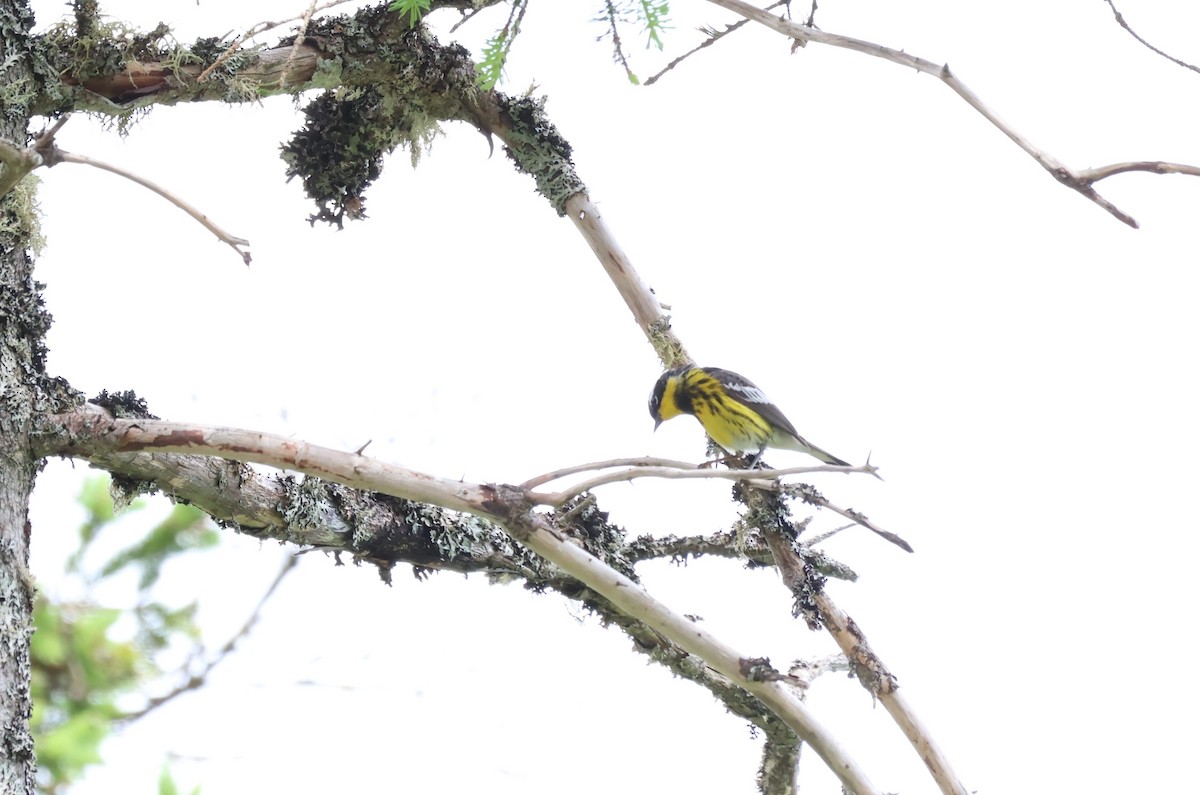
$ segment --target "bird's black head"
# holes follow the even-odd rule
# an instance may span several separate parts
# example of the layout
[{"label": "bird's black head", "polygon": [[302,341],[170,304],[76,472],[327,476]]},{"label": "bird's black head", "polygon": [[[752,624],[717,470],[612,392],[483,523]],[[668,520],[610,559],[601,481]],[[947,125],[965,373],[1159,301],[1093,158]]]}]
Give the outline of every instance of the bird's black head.
[{"label": "bird's black head", "polygon": [[649,411],[655,422],[655,429],[664,421],[684,413],[692,413],[690,396],[684,386],[687,373],[693,369],[691,364],[665,371],[656,382],[649,401]]},{"label": "bird's black head", "polygon": [[648,404],[649,412],[651,416],[655,421],[655,430],[663,422],[662,411],[662,402],[667,382],[672,374],[671,370],[663,373],[657,381],[652,391]]}]

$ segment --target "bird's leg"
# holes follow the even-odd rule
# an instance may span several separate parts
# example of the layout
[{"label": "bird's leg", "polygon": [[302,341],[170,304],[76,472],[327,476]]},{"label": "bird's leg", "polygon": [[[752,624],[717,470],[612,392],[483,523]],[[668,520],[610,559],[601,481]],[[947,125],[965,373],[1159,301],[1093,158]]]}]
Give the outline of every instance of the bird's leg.
[{"label": "bird's leg", "polygon": [[751,457],[745,468],[748,469],[753,469],[768,468],[762,460],[763,452],[764,454],[766,448],[765,445],[759,448],[758,452]]}]

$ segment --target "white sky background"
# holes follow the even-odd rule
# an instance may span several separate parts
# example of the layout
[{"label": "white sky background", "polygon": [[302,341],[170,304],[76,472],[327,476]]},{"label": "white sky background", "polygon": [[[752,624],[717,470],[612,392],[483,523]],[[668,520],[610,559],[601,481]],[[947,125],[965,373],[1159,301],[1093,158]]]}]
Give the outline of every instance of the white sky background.
[{"label": "white sky background", "polygon": [[[782,37],[753,25],[686,62],[653,88],[631,88],[590,19],[600,4],[534,3],[507,71],[510,93],[536,83],[605,216],[699,363],[733,368],[758,381],[814,443],[856,462],[871,454],[887,481],[824,475],[812,481],[835,502],[856,507],[915,545],[910,557],[863,530],[846,531],[826,547],[861,573],[859,583],[829,586],[886,661],[969,787],[980,792],[1151,792],[1194,780],[1200,701],[1189,683],[1198,650],[1197,530],[1200,181],[1180,176],[1125,175],[1102,182],[1099,190],[1143,224],[1135,232],[1058,183],[937,81],[868,57],[813,45],[791,56]],[[652,432],[644,402],[660,366],[582,240],[474,130],[454,124],[414,172],[398,152],[367,196],[369,219],[339,232],[309,226],[300,181],[285,185],[277,148],[303,122],[286,97],[259,106],[158,108],[123,140],[80,116],[60,133],[63,148],[122,165],[183,195],[234,234],[252,239],[252,268],[173,206],[107,173],[69,165],[40,173],[48,248],[37,266],[54,319],[50,368],[85,392],[134,388],[162,418],[254,428],[353,450],[435,474],[477,481],[516,481],[571,463],[642,454],[700,458],[703,436],[688,417]],[[443,574],[419,585],[401,568],[390,590],[373,573],[310,554],[268,607],[258,628],[203,689],[118,735],[78,793],[150,792],[162,761],[206,793],[653,791],[752,793],[760,742],[699,689],[646,665],[617,631],[604,630],[562,599]],[[1200,79],[1140,47],[1096,3],[823,3],[817,21],[825,28],[948,63],[993,108],[1045,150],[1076,168],[1141,158],[1200,163]],[[644,566],[649,590],[747,654],[787,660],[833,653],[833,642],[788,618],[789,598],[775,574],[704,559],[685,568]],[[889,719],[853,681],[830,675],[814,686],[808,702],[886,791],[933,792],[922,765]],[[283,550],[232,536],[224,549],[173,573],[167,586],[177,600],[200,598],[212,646],[224,641],[275,573]],[[727,484],[641,483],[604,488],[600,503],[631,533],[707,533],[729,524]],[[144,29],[168,20],[184,42],[300,12],[302,2],[130,2],[106,2],[104,11]],[[39,480],[34,516],[34,572],[50,593],[80,517],[72,501],[85,467],[53,464]],[[1200,8],[1161,0],[1122,9],[1142,36],[1195,64]],[[697,0],[675,3],[667,54],[647,53],[629,36],[642,79],[733,16]],[[837,793],[835,780],[806,752],[804,792]],[[458,32],[474,49],[503,20],[496,10]],[[65,7],[35,3],[43,26]]]}]

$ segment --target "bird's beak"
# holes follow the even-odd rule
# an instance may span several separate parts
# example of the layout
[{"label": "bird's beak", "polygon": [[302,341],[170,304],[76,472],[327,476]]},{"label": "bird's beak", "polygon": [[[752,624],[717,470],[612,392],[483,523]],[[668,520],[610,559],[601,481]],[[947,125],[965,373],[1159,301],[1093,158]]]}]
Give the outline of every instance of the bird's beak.
[{"label": "bird's beak", "polygon": [[662,424],[663,420],[661,419],[656,419],[655,421],[654,430],[657,431],[658,427]]}]

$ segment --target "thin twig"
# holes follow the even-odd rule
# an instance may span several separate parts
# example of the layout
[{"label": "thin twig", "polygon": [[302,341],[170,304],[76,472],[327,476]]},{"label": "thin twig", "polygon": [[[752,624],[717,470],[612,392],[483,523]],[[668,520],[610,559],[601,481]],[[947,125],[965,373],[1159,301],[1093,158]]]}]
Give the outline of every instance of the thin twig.
[{"label": "thin twig", "polygon": [[842,532],[855,526],[858,523],[843,525],[833,529],[820,533],[810,538],[806,539],[805,546],[814,546]]},{"label": "thin twig", "polygon": [[299,558],[294,555],[288,555],[279,571],[242,626],[216,653],[206,664],[201,671],[188,677],[186,681],[166,694],[150,699],[141,709],[119,715],[116,720],[127,724],[139,719],[161,707],[184,693],[202,687],[214,668],[224,660],[233,650],[237,643],[248,635],[259,620],[262,610],[283,580],[297,565]]},{"label": "thin twig", "polygon": [[35,140],[34,144],[22,151],[7,141],[0,139],[0,163],[4,163],[4,170],[0,177],[0,197],[8,193],[27,173],[40,166],[52,167],[63,162],[88,165],[122,176],[158,194],[189,214],[239,254],[246,265],[251,263],[251,254],[239,247],[249,245],[249,241],[228,234],[190,204],[161,187],[129,171],[88,157],[67,152],[59,148],[54,138],[71,116],[65,114]]},{"label": "thin twig", "polygon": [[310,0],[308,8],[302,16],[297,34],[294,40],[292,49],[288,56],[284,66],[283,75],[281,78],[281,88],[286,86],[286,77],[292,66],[300,50],[303,45],[308,28],[314,14],[317,0]]},{"label": "thin twig", "polygon": [[852,509],[844,509],[832,503],[814,488],[806,484],[780,486],[780,490],[787,494],[798,497],[806,503],[826,508],[879,535],[894,544],[909,552],[914,552],[913,548],[902,537],[883,529],[871,521],[863,514]]},{"label": "thin twig", "polygon": [[251,261],[251,254],[247,251],[243,251],[241,247],[250,245],[248,240],[231,235],[209,220],[207,216],[181,198],[148,180],[122,168],[83,156],[56,149],[56,162],[66,162],[92,166],[116,174],[132,181],[156,193],[191,216],[240,255],[247,267]]},{"label": "thin twig", "polygon": [[534,477],[520,484],[519,488],[528,491],[544,484],[570,475],[622,466],[643,467],[666,467],[686,470],[699,468],[699,465],[689,462],[651,457],[640,457],[636,458],[623,458],[577,465],[560,469]]},{"label": "thin twig", "polygon": [[630,66],[624,53],[618,29],[617,11],[613,0],[605,0],[605,9],[614,48],[614,60],[621,64],[631,82],[637,82],[637,78]]},{"label": "thin twig", "polygon": [[1123,16],[1117,9],[1111,0],[1105,0],[1113,12],[1117,22],[1123,28],[1140,43],[1155,53],[1167,59],[1180,66],[1196,72],[1200,72],[1200,68],[1192,64],[1183,61],[1170,55],[1151,44],[1134,31],[1126,22]]},{"label": "thin twig", "polygon": [[1116,174],[1129,172],[1142,171],[1161,174],[1172,173],[1177,173],[1195,176],[1200,176],[1200,167],[1182,164],[1160,161],[1137,161],[1133,162],[1118,163],[1090,169],[1085,169],[1077,173],[1080,179],[1088,183],[1092,183]]},{"label": "thin twig", "polygon": [[[702,32],[707,32],[707,38],[696,47],[671,61],[660,71],[645,81],[646,86],[652,85],[687,58],[704,49],[711,46],[724,37],[747,25],[751,20],[743,19],[737,22],[727,25],[723,31],[701,28]],[[770,10],[782,5],[788,5],[792,0],[779,0],[765,9]]]},{"label": "thin twig", "polygon": [[38,136],[34,144],[35,148],[40,150],[53,144],[56,135],[71,118],[72,113],[66,113],[58,118],[52,126]]},{"label": "thin twig", "polygon": [[798,474],[810,474],[824,472],[876,474],[877,467],[868,464],[856,467],[825,465],[757,470],[733,470],[702,468],[681,469],[650,466],[633,467],[619,471],[596,476],[560,492],[546,493],[526,491],[526,497],[535,504],[560,507],[571,499],[599,486],[647,477],[663,479],[716,479],[742,481],[750,481],[760,488],[772,488],[772,481],[778,478]]},{"label": "thin twig", "polygon": [[1073,189],[1107,211],[1119,220],[1134,228],[1139,226],[1134,219],[1101,196],[1092,186],[1096,179],[1088,180],[1033,144],[986,106],[978,96],[954,76],[947,65],[940,65],[904,52],[854,38],[829,33],[776,17],[768,12],[741,0],[708,0],[713,4],[723,7],[775,30],[802,43],[810,41],[852,50],[893,62],[937,77],[1034,159],[1059,182]]},{"label": "thin twig", "polygon": [[[200,73],[196,82],[203,82],[226,60],[240,49],[242,44],[252,38],[282,25],[305,18],[311,19],[312,15],[350,1],[348,0],[330,0],[324,4],[315,8],[310,5],[309,9],[304,13],[290,18],[274,22],[270,21],[259,22],[237,37],[216,60]],[[301,37],[307,26],[307,20],[300,32]]]},{"label": "thin twig", "polygon": [[491,6],[479,6],[467,11],[460,10],[461,16],[460,20],[451,27],[449,33],[452,34],[486,8]]},{"label": "thin twig", "polygon": [[794,660],[788,671],[789,675],[805,682],[810,685],[818,678],[825,673],[842,673],[850,671],[850,664],[844,655],[838,654],[810,660]]}]

